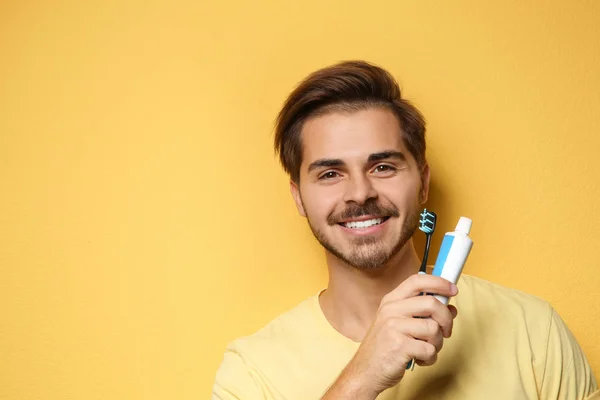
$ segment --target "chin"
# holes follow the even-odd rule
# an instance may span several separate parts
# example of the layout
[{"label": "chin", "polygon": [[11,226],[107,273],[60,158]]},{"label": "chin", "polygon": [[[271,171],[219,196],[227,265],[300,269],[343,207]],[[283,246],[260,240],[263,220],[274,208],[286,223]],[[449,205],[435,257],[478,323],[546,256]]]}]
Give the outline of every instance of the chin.
[{"label": "chin", "polygon": [[390,260],[396,253],[390,248],[382,248],[382,246],[362,244],[358,250],[354,244],[354,249],[342,252],[332,252],[336,257],[352,267],[361,270],[374,270],[384,268]]}]

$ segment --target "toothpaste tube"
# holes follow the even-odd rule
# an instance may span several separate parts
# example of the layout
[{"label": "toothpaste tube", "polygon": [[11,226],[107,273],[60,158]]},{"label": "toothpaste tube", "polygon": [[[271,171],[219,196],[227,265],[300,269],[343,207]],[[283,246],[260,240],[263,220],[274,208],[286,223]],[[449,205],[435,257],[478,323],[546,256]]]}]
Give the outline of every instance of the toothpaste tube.
[{"label": "toothpaste tube", "polygon": [[[460,217],[454,232],[449,232],[445,234],[434,268],[432,275],[441,277],[455,284],[457,283],[472,247],[474,243],[468,235],[471,229],[472,220],[465,217]],[[448,304],[448,298],[440,295],[434,295],[438,300],[444,304]]]}]

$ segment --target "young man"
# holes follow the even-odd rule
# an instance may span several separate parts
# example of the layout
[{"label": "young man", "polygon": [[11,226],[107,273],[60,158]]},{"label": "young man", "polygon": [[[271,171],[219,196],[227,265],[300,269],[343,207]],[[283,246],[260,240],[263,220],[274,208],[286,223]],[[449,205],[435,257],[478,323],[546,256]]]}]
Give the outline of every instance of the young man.
[{"label": "young man", "polygon": [[[329,276],[327,288],[280,316],[253,335],[232,341],[227,348],[213,387],[213,399],[419,399],[503,399],[600,399],[597,384],[585,357],[570,331],[546,301],[463,274],[457,286],[432,275],[416,275],[420,262],[412,240],[429,188],[430,174],[425,155],[425,121],[417,109],[401,97],[399,86],[388,72],[369,63],[356,61],[329,66],[308,76],[288,98],[278,117],[275,145],[285,170],[291,175],[290,189],[300,215],[306,217],[313,234],[325,249]],[[451,305],[444,306],[432,296],[418,296],[423,292],[452,297]],[[413,372],[405,369],[412,358],[418,366]]]}]

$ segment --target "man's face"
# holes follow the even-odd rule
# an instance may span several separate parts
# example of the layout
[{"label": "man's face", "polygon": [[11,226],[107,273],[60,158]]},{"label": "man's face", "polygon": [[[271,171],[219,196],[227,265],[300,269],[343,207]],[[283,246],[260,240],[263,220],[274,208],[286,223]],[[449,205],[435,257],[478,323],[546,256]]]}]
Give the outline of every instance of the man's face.
[{"label": "man's face", "polygon": [[361,269],[371,269],[383,266],[409,241],[418,225],[420,206],[427,198],[429,179],[428,167],[421,171],[416,161],[404,145],[402,139],[403,134],[397,119],[391,111],[379,108],[371,108],[350,113],[334,112],[312,118],[305,122],[302,131],[303,155],[299,184],[291,182],[291,190],[300,214],[306,216],[310,227],[318,241],[330,252],[353,267]]}]

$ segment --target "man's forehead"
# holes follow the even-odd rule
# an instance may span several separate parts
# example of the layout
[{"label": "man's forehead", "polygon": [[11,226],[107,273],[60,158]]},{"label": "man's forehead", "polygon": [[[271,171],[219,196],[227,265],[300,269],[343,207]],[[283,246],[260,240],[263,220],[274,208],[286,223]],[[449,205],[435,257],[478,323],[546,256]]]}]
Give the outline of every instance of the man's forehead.
[{"label": "man's forehead", "polygon": [[386,110],[364,110],[359,112],[349,113],[332,113],[309,119],[304,125],[301,134],[303,153],[303,162],[311,162],[317,159],[331,158],[344,159],[349,158],[366,160],[373,154],[393,151],[407,154],[407,150],[402,139],[403,134],[395,115]]}]

